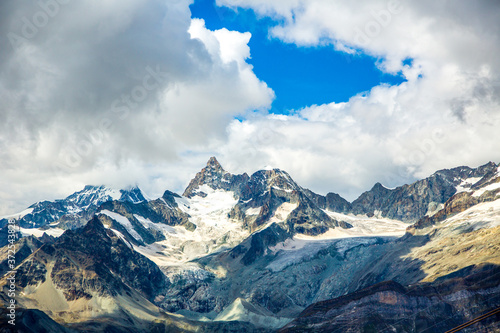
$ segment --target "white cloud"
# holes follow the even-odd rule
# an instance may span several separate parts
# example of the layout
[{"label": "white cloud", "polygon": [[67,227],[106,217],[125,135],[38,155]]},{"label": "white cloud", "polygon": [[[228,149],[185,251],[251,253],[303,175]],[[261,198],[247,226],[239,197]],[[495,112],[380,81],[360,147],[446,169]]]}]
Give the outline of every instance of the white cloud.
[{"label": "white cloud", "polygon": [[[500,152],[498,148],[500,120],[500,45],[500,5],[490,1],[469,2],[465,1],[446,2],[374,1],[293,0],[287,1],[242,0],[236,1],[218,0],[218,4],[236,8],[253,8],[259,15],[274,18],[277,24],[268,31],[272,37],[301,46],[324,46],[350,53],[354,51],[378,57],[381,70],[404,75],[408,82],[395,86],[380,85],[365,93],[351,98],[348,102],[309,106],[279,121],[269,116],[233,123],[230,128],[231,138],[224,152],[226,156],[237,156],[244,142],[255,154],[255,158],[238,157],[256,168],[267,161],[286,169],[302,183],[320,192],[336,191],[352,199],[378,181],[390,186],[400,185],[430,174],[438,169],[463,165],[477,166],[492,160],[500,163]],[[257,137],[270,137],[261,143]]]},{"label": "white cloud", "polygon": [[[247,61],[252,55],[248,45],[251,34],[225,30],[209,31],[202,20],[191,20],[188,0],[167,1],[109,0],[93,4],[52,0],[44,3],[59,4],[57,14],[51,15],[36,2],[0,2],[0,45],[5,46],[0,55],[0,214],[13,213],[38,200],[60,198],[88,184],[103,183],[119,187],[136,182],[154,197],[168,188],[179,192],[210,155],[217,155],[225,168],[233,172],[251,172],[268,165],[285,169],[302,185],[323,193],[334,190],[351,200],[378,181],[390,186],[402,184],[427,175],[440,168],[461,165],[477,166],[490,160],[499,162],[500,88],[500,11],[495,1],[468,2],[402,1],[399,8],[391,1],[277,0],[218,0],[219,5],[252,8],[261,15],[274,18],[277,25],[270,30],[271,36],[296,45],[332,47],[342,52],[370,54],[377,59],[382,71],[403,74],[408,81],[396,86],[381,85],[352,98],[348,102],[306,106],[289,116],[266,114],[274,97],[273,91],[257,78]],[[245,120],[234,120],[237,115],[245,115]],[[10,48],[10,41],[16,41],[15,48]]]},{"label": "white cloud", "polygon": [[[251,56],[248,44],[251,34],[225,30],[209,31],[200,20],[191,20],[188,0],[143,2],[138,0],[117,1],[108,0],[93,4],[53,0],[37,2],[1,2],[0,7],[0,101],[0,202],[0,214],[13,212],[41,199],[52,199],[66,195],[88,183],[121,186],[136,182],[158,195],[170,185],[177,189],[188,180],[184,169],[196,160],[198,167],[204,163],[187,153],[215,140],[223,139],[227,126],[234,117],[256,109],[268,110],[274,97],[273,91],[257,78],[246,60]],[[160,190],[159,179],[164,181],[164,188]]]}]

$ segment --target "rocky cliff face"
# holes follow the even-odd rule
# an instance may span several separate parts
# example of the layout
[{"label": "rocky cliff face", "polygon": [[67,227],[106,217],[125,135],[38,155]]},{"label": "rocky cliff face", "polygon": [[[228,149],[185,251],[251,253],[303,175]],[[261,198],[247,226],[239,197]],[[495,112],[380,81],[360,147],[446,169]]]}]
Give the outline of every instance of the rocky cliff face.
[{"label": "rocky cliff face", "polygon": [[352,208],[351,203],[346,200],[339,195],[335,193],[329,193],[325,196],[320,195],[313,192],[307,189],[303,192],[321,209],[326,209],[333,212],[346,213],[351,212]]},{"label": "rocky cliff face", "polygon": [[200,188],[204,185],[208,186],[212,189],[217,190],[219,189],[227,191],[233,191],[239,195],[243,189],[242,188],[249,178],[247,174],[238,175],[234,175],[225,171],[215,157],[211,157],[205,167],[193,178],[182,195],[189,198],[195,195],[206,196],[206,193]]},{"label": "rocky cliff face", "polygon": [[[89,300],[96,296],[115,296],[131,292],[131,288],[138,291],[148,299],[153,299],[159,291],[168,286],[168,281],[156,265],[148,259],[134,251],[122,240],[109,230],[105,228],[100,220],[96,217],[87,223],[85,227],[73,231],[68,230],[52,244],[43,244],[35,251],[24,259],[16,269],[20,278],[18,282],[19,291],[28,288],[38,288],[42,284],[49,280],[52,285],[63,293],[67,302],[84,298]],[[18,247],[21,252],[22,247]]]},{"label": "rocky cliff face", "polygon": [[265,170],[260,170],[249,176],[247,174],[233,175],[225,171],[216,159],[212,157],[204,168],[195,176],[186,189],[183,195],[189,198],[196,196],[204,197],[208,195],[203,191],[204,186],[214,190],[232,191],[238,202],[230,212],[230,217],[239,220],[251,231],[255,231],[267,223],[272,222],[283,222],[283,227],[293,233],[301,233],[313,235],[324,233],[331,228],[339,227],[349,228],[348,223],[340,223],[326,214],[321,210],[329,207],[333,209],[338,208],[344,210],[349,206],[348,202],[332,192],[326,198],[301,187],[291,178],[289,174],[279,169]]},{"label": "rocky cliff face", "polygon": [[13,247],[10,248],[7,246],[0,248],[0,276],[3,276],[7,272],[13,270],[9,268],[9,261],[13,256],[18,263],[23,261],[40,247],[42,246],[43,242],[37,238],[32,236],[20,238],[17,242],[15,242]]},{"label": "rocky cliff face", "polygon": [[[129,190],[114,190],[101,186],[93,186],[87,185],[82,191],[76,192],[64,199],[52,201],[44,201],[36,203],[31,206],[24,212],[18,216],[13,217],[18,221],[15,223],[24,228],[37,228],[46,226],[52,223],[56,223],[69,229],[79,227],[86,223],[94,214],[101,204],[109,201],[116,200],[123,202],[128,202],[137,203],[147,201],[140,190],[136,187]],[[2,219],[0,222],[0,227],[6,225],[8,219]]]},{"label": "rocky cliff face", "polygon": [[[55,284],[70,293],[74,292],[84,294],[88,293],[85,286],[90,285],[100,293],[112,295],[134,288],[142,293],[149,299],[153,299],[159,291],[167,286],[168,282],[155,264],[150,260],[134,251],[122,240],[109,230],[105,228],[99,218],[95,217],[90,221],[81,230],[67,231],[51,246],[54,251],[53,257],[55,262],[51,275]],[[91,283],[87,278],[91,277]],[[75,278],[80,275],[80,279]],[[80,274],[76,273],[81,270]]]},{"label": "rocky cliff face", "polygon": [[459,167],[452,169],[438,171],[428,178],[418,181],[412,184],[406,185],[392,189],[388,189],[379,183],[375,184],[371,190],[362,194],[359,198],[353,201],[351,212],[355,214],[366,214],[368,215],[379,214],[384,217],[410,222],[415,222],[427,214],[430,214],[439,204],[443,204],[456,193],[458,187],[469,188],[481,179],[489,178],[491,174],[496,172],[498,166],[491,162],[474,169],[467,167]]},{"label": "rocky cliff face", "polygon": [[[499,266],[484,265],[476,267],[470,267],[463,272],[444,280],[429,284],[421,284],[405,287],[393,281],[384,282],[335,299],[315,303],[306,308],[296,319],[283,328],[278,332],[380,332],[384,331],[405,332],[443,332],[449,330],[477,317],[500,305],[500,290],[496,277],[500,272]],[[500,321],[494,318],[490,318],[462,331],[465,332],[492,332],[500,329]]]},{"label": "rocky cliff face", "polygon": [[[79,330],[89,325],[102,330],[126,331],[133,326],[138,331],[166,330],[195,331],[247,331],[273,329],[289,322],[284,331],[378,331],[387,329],[405,332],[444,330],[471,318],[475,312],[467,310],[466,302],[477,312],[496,305],[486,295],[498,296],[498,279],[488,279],[489,274],[499,274],[500,177],[494,162],[476,169],[463,167],[439,171],[429,178],[394,189],[387,189],[379,183],[351,204],[332,192],[323,196],[301,187],[284,171],[277,169],[258,171],[251,175],[233,175],[225,171],[215,158],[211,159],[190,183],[183,196],[167,191],[157,200],[140,200],[140,192],[106,197],[81,193],[70,196],[69,202],[96,214],[84,227],[66,231],[59,239],[51,236],[22,238],[17,244],[18,272],[18,288],[24,292],[19,305],[39,309],[66,326]],[[402,237],[408,224],[387,217],[399,218],[407,222],[426,215]],[[25,312],[56,328],[61,329],[40,313]],[[0,250],[0,270],[5,264],[6,247]],[[236,318],[248,323],[211,322]],[[187,317],[171,317],[163,311],[176,312]],[[479,331],[497,327],[484,324]],[[0,300],[6,301],[4,288]],[[0,287],[7,287],[3,278]],[[55,226],[44,226],[49,231]]]},{"label": "rocky cliff face", "polygon": [[[161,229],[167,226],[182,226],[189,230],[194,230],[197,226],[189,221],[189,215],[179,209],[175,199],[181,196],[167,190],[162,197],[158,199],[136,203],[117,201],[109,201],[101,205],[95,213],[107,216],[113,228],[119,231],[126,236],[128,240],[135,244],[141,245],[150,244],[155,242],[164,240],[165,236]],[[116,220],[118,217],[125,218],[130,224],[130,229],[126,228]]]},{"label": "rocky cliff face", "polygon": [[451,197],[444,203],[444,207],[435,214],[431,216],[424,216],[408,229],[411,231],[417,229],[421,229],[433,225],[470,208],[481,203],[494,201],[498,199],[498,195],[500,192],[500,168],[495,167],[494,169],[488,168],[486,170],[486,174],[482,177],[480,177],[466,189],[457,193]]}]

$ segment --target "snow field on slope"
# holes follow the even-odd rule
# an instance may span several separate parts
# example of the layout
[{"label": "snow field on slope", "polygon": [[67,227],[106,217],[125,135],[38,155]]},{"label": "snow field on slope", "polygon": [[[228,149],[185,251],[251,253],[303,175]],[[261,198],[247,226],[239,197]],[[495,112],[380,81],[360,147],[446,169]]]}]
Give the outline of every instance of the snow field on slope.
[{"label": "snow field on slope", "polygon": [[171,233],[176,233],[176,229],[172,227],[162,223],[155,223],[148,219],[141,216],[137,214],[133,214],[133,215],[144,227],[148,229],[152,229],[160,231],[165,235]]},{"label": "snow field on slope", "polygon": [[137,233],[130,221],[125,217],[117,213],[112,212],[108,210],[103,210],[99,213],[106,215],[122,225],[132,237],[133,237],[137,240],[141,241],[143,240],[141,236]]},{"label": "snow field on slope", "polygon": [[260,205],[259,207],[251,208],[246,209],[245,211],[245,215],[247,216],[254,215],[258,215],[260,212],[262,208]]},{"label": "snow field on slope", "polygon": [[406,223],[397,220],[382,218],[348,215],[324,210],[329,216],[339,221],[349,222],[354,227],[349,229],[337,228],[317,237],[328,238],[346,238],[351,237],[374,236],[404,236],[406,229],[409,225]]},{"label": "snow field on slope", "polygon": [[471,177],[466,179],[465,179],[457,186],[456,187],[456,193],[464,192],[466,191],[470,191],[470,187],[483,178],[481,177]]},{"label": "snow field on slope", "polygon": [[[233,193],[220,190],[215,191],[207,186],[201,186],[200,190],[209,194],[204,198],[200,196],[195,196],[191,199],[183,197],[175,199],[179,209],[190,215],[189,221],[196,225],[195,231],[188,231],[182,226],[171,226],[161,223],[155,223],[144,217],[134,213],[134,217],[146,228],[160,231],[165,236],[165,240],[144,246],[134,246],[135,250],[149,258],[160,266],[175,266],[216,251],[236,245],[249,235],[248,231],[242,229],[241,224],[229,220],[228,215],[233,206],[237,203]],[[134,230],[133,226],[127,218],[119,214],[103,209],[102,213],[115,220],[127,229],[130,235],[138,240],[142,240],[139,234]],[[116,232],[119,237],[124,237],[121,233]]]},{"label": "snow field on slope", "polygon": [[500,182],[496,183],[494,183],[481,188],[480,189],[475,191],[472,195],[474,197],[478,197],[480,196],[487,191],[491,191],[500,188]]},{"label": "snow field on slope", "polygon": [[348,250],[362,244],[369,245],[377,242],[377,237],[361,237],[339,238],[321,238],[321,237],[305,239],[300,237],[302,235],[296,235],[298,236],[280,243],[273,247],[268,247],[272,254],[277,254],[276,258],[271,263],[266,266],[266,268],[276,272],[283,270],[287,267],[310,259],[316,255],[321,250],[334,245],[338,253],[342,255]]},{"label": "snow field on slope", "polygon": [[462,228],[466,227],[470,227],[474,230],[485,228],[492,228],[500,225],[500,197],[497,200],[489,202],[480,203],[471,207],[470,208],[451,217],[442,222],[441,225],[446,226],[454,226]]},{"label": "snow field on slope", "polygon": [[121,196],[120,191],[115,189],[98,187],[92,187],[80,193],[74,198],[68,199],[68,201],[76,204],[81,202],[90,197],[96,196],[89,205],[84,206],[80,207],[80,211],[88,208],[92,204],[96,202],[102,202],[109,201],[110,197],[113,200],[119,200]]},{"label": "snow field on slope", "polygon": [[249,235],[248,231],[242,229],[241,224],[232,221],[227,217],[230,211],[238,201],[234,196],[233,192],[229,192],[221,190],[214,190],[204,184],[198,189],[208,194],[205,198],[200,196],[175,198],[178,208],[190,215],[189,221],[196,225],[196,230],[188,231],[183,226],[178,226],[165,228],[161,226],[166,239],[146,247],[139,247],[138,251],[148,255],[150,259],[163,265],[174,265],[194,259],[224,248],[236,245]]},{"label": "snow field on slope", "polygon": [[19,229],[24,238],[24,236],[32,235],[36,237],[42,237],[44,233],[45,233],[50,236],[57,237],[61,236],[64,232],[65,230],[58,228],[51,228],[44,230],[37,228],[21,228],[23,227],[19,228]]},{"label": "snow field on slope", "polygon": [[374,244],[379,238],[398,237],[403,236],[408,225],[400,221],[381,218],[372,218],[346,215],[325,210],[326,213],[336,220],[348,222],[354,227],[350,229],[336,228],[330,229],[325,233],[315,236],[300,234],[295,235],[294,237],[269,248],[272,254],[277,254],[277,256],[266,268],[275,271],[280,271],[291,265],[299,263],[312,257],[319,251],[332,245],[335,245],[337,251],[342,255],[348,250],[356,246],[363,244]]},{"label": "snow field on slope", "polygon": [[268,224],[269,225],[273,223],[285,221],[290,213],[298,207],[298,203],[292,203],[284,202],[278,207],[272,217],[269,219]]}]

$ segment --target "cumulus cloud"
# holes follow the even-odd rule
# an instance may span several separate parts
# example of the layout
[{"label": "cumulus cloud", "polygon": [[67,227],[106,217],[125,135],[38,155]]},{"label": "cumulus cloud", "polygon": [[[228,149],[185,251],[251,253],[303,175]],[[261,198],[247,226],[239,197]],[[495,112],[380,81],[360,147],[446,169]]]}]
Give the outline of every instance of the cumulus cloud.
[{"label": "cumulus cloud", "polygon": [[[400,185],[428,175],[438,169],[463,165],[477,166],[490,160],[500,162],[500,152],[498,148],[500,119],[500,59],[496,56],[500,51],[500,7],[497,2],[485,1],[470,2],[466,1],[446,2],[421,1],[417,2],[392,0],[381,1],[284,0],[278,1],[250,0],[218,0],[217,4],[235,8],[252,8],[261,16],[271,17],[277,23],[268,30],[270,37],[301,46],[332,47],[342,52],[372,55],[383,72],[403,75],[407,81],[396,86],[381,85],[351,98],[348,102],[308,106],[292,115],[279,117],[267,116],[234,123],[230,126],[231,139],[225,151],[229,157],[239,150],[233,143],[251,141],[250,148],[256,153],[257,159],[247,158],[247,162],[256,165],[259,161],[272,160],[277,165],[289,170],[300,181],[321,192],[336,191],[352,199],[378,181],[390,186]],[[261,141],[253,139],[266,136],[273,138]]]},{"label": "cumulus cloud", "polygon": [[217,0],[218,5],[233,8],[251,8],[261,17],[270,17],[275,23],[269,30],[269,36],[298,46],[331,47],[340,52],[371,55],[381,71],[404,76],[406,82],[394,86],[380,85],[354,96],[348,102],[306,106],[287,115],[267,114],[275,95],[255,74],[248,62],[250,33],[207,29],[202,19],[191,19],[190,0],[161,1],[108,0],[93,4],[64,0],[0,1],[0,171],[0,214],[13,213],[38,200],[59,198],[81,188],[85,184],[105,184],[119,187],[137,183],[154,196],[167,188],[179,191],[211,155],[216,155],[230,172],[252,172],[269,164],[287,170],[302,185],[323,193],[334,190],[351,200],[378,181],[388,186],[400,185],[428,175],[438,169],[460,165],[478,166],[491,160],[499,162],[500,88],[500,8],[496,1],[456,1],[452,2],[383,0],[379,1],[301,0]]},{"label": "cumulus cloud", "polygon": [[[225,30],[209,31],[201,20],[191,20],[190,1],[184,0],[168,1],[108,0],[90,4],[79,1],[48,0],[35,2],[18,1],[0,3],[0,101],[0,159],[1,213],[7,213],[40,199],[59,197],[77,189],[85,183],[112,183],[117,186],[143,181],[146,187],[154,188],[154,178],[182,178],[182,168],[197,158],[185,162],[186,151],[224,137],[226,125],[236,116],[251,110],[268,109],[274,97],[273,91],[257,78],[245,60],[251,55],[247,44],[252,35]],[[140,174],[152,173],[148,181]],[[170,166],[175,162],[178,166],[175,173]]]}]

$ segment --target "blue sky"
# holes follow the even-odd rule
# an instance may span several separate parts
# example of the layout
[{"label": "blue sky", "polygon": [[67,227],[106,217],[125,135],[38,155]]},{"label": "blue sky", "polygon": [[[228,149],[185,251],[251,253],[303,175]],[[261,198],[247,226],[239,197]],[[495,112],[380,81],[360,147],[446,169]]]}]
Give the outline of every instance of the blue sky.
[{"label": "blue sky", "polygon": [[300,47],[294,44],[287,44],[275,38],[268,38],[268,28],[277,24],[273,19],[258,17],[252,9],[239,9],[235,11],[225,7],[219,7],[215,5],[215,0],[196,0],[190,7],[193,18],[201,18],[205,20],[206,27],[211,30],[215,30],[223,28],[241,32],[250,32],[252,36],[249,44],[252,58],[246,61],[254,66],[254,73],[274,90],[276,97],[272,105],[271,113],[287,114],[289,110],[297,110],[307,106],[323,104],[334,102],[347,102],[349,98],[359,93],[368,91],[373,87],[385,83],[392,85],[405,81],[402,75],[393,76],[382,72],[376,66],[378,59],[362,54],[351,55],[343,52],[337,51],[330,45],[313,47]]}]

